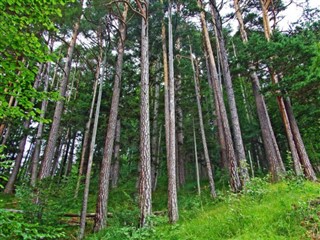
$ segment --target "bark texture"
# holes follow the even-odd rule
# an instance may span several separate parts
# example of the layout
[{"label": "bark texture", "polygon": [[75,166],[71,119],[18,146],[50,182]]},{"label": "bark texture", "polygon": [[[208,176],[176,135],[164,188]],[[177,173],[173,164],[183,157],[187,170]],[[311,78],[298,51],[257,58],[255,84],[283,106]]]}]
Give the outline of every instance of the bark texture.
[{"label": "bark texture", "polygon": [[[216,109],[220,109],[221,120],[222,122],[223,133],[225,137],[227,154],[227,159],[229,167],[230,180],[230,184],[232,191],[237,192],[241,190],[241,183],[238,172],[238,166],[233,145],[230,129],[225,106],[221,89],[221,85],[219,81],[216,67],[213,53],[210,40],[209,33],[207,27],[204,11],[201,11],[200,16],[201,24],[203,32],[206,50],[209,58],[209,62],[210,72],[212,79],[212,84],[214,92],[216,99],[215,103]],[[198,6],[202,9],[202,4],[201,0],[198,0]]]},{"label": "bark texture", "polygon": [[140,162],[141,166],[140,177],[139,190],[140,218],[140,226],[143,227],[147,224],[147,219],[151,214],[152,205],[151,198],[152,194],[151,171],[150,135],[149,104],[149,46],[148,23],[148,11],[149,1],[139,2],[141,1],[137,0],[136,1],[139,7],[142,15],[141,30],[141,87],[140,120]]},{"label": "bark texture", "polygon": [[126,37],[126,25],[125,25],[127,14],[128,8],[126,4],[122,17],[122,19],[119,23],[119,31],[120,35],[119,37],[117,50],[118,54],[115,70],[114,82],[112,99],[108,123],[107,131],[104,148],[103,157],[101,165],[99,183],[99,190],[97,202],[96,207],[96,215],[94,227],[95,233],[105,227],[106,223],[107,215],[107,207],[109,190],[109,186],[112,155],[114,143],[115,133],[118,115],[120,95],[121,83],[123,61],[124,51],[124,45]]},{"label": "bark texture", "polygon": [[[76,43],[79,31],[80,25],[80,21],[82,14],[81,13],[73,28],[73,32],[71,41],[70,41],[66,58],[66,62],[64,68],[64,73],[63,78],[60,84],[59,92],[62,99],[58,100],[56,104],[53,119],[47,144],[45,150],[43,161],[42,161],[39,175],[39,179],[47,178],[50,174],[51,167],[57,140],[59,135],[59,131],[61,119],[61,116],[63,111],[67,88],[70,72],[74,48]],[[81,0],[81,7],[83,3],[83,0]]]}]

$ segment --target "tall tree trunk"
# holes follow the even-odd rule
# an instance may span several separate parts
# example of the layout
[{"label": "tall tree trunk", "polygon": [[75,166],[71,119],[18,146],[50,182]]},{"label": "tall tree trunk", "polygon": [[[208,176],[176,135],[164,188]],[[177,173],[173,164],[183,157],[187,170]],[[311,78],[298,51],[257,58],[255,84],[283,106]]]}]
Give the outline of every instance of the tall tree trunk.
[{"label": "tall tree trunk", "polygon": [[306,151],[296,120],[293,113],[291,104],[289,99],[287,97],[284,102],[285,104],[286,110],[288,114],[289,119],[291,128],[292,129],[293,137],[295,143],[297,147],[298,152],[301,164],[303,167],[304,173],[307,178],[312,181],[316,181],[317,179],[316,175],[313,169]]},{"label": "tall tree trunk", "polygon": [[117,120],[117,121],[115,137],[114,157],[114,161],[112,177],[112,188],[113,188],[117,187],[118,183],[119,176],[120,162],[119,151],[120,153],[120,140],[121,126],[120,119]]},{"label": "tall tree trunk", "polygon": [[[275,137],[271,124],[270,118],[267,110],[264,98],[260,91],[261,90],[259,80],[256,72],[256,68],[252,61],[249,66],[250,71],[250,75],[252,82],[252,86],[256,104],[258,116],[260,124],[262,135],[266,156],[269,166],[273,181],[277,181],[285,171],[285,170]],[[241,36],[244,43],[248,43],[247,33],[246,33],[239,3],[239,0],[234,0],[234,4],[237,18],[240,28]]]},{"label": "tall tree trunk", "polygon": [[[92,166],[95,147],[98,124],[99,119],[101,102],[102,96],[103,84],[105,77],[107,54],[105,49],[103,37],[103,33],[99,31],[100,46],[100,50],[99,63],[97,67],[99,67],[99,74],[95,75],[98,77],[99,89],[98,93],[96,106],[94,119],[94,123],[92,133],[90,146],[88,159],[88,163],[86,175],[85,184],[83,197],[81,214],[80,219],[80,226],[79,239],[82,239],[84,236],[86,222],[87,208],[88,199],[89,195],[90,183],[91,172]],[[104,57],[102,56],[104,52]]]},{"label": "tall tree trunk", "polygon": [[[302,139],[300,133],[299,129],[294,116],[289,97],[285,98],[282,95],[279,89],[277,92],[277,100],[286,133],[294,165],[294,168],[297,175],[302,174],[302,167],[307,178],[313,181],[316,181],[316,176],[313,170]],[[263,22],[265,37],[268,42],[270,42],[272,32],[268,15],[268,10],[271,2],[264,0],[260,0],[261,6],[262,8]],[[269,68],[271,77],[273,84],[278,85],[279,83],[279,77],[277,73],[270,67]],[[276,19],[273,20],[276,22]]]},{"label": "tall tree trunk", "polygon": [[26,131],[29,128],[30,120],[25,120],[24,125],[23,123],[23,128],[22,133],[23,131],[23,136],[19,144],[19,151],[15,159],[14,163],[14,167],[11,174],[9,179],[5,187],[4,192],[4,193],[8,194],[12,194],[14,189],[14,185],[18,175],[20,168],[23,156],[26,143],[28,135]]},{"label": "tall tree trunk", "polygon": [[[219,106],[218,108],[214,110],[214,107],[212,103],[212,107],[213,113],[212,111],[213,116],[216,116],[216,121],[217,131],[218,129],[217,134],[219,142],[220,161],[223,168],[228,169],[227,154],[224,132],[223,134],[223,128],[221,118],[220,110]],[[213,102],[217,102],[217,101],[215,94],[213,98],[213,91],[214,91],[211,79],[210,66],[208,59],[208,56],[207,51],[204,51],[205,58],[207,71],[208,83],[210,87],[211,101]]]},{"label": "tall tree trunk", "polygon": [[[4,190],[4,193],[11,194],[13,191],[14,185],[18,175],[23,157],[24,152],[28,136],[27,130],[29,129],[30,121],[31,123],[30,119],[26,120],[25,120],[23,125],[22,132],[22,136],[23,136],[19,144],[19,151],[15,159],[14,163],[14,167]],[[33,87],[34,89],[38,89],[40,82],[42,78],[41,76],[43,68],[43,63],[39,68],[38,73],[34,82]],[[31,101],[31,103],[35,101],[34,97]],[[15,105],[18,104],[16,100]]]},{"label": "tall tree trunk", "polygon": [[194,146],[195,163],[196,170],[196,174],[197,186],[198,194],[200,197],[201,193],[200,180],[199,167],[197,151],[197,145],[196,136],[194,120],[193,118],[193,130]]},{"label": "tall tree trunk", "polygon": [[[71,41],[70,41],[66,58],[66,61],[64,69],[64,73],[63,78],[60,84],[59,92],[62,99],[59,99],[56,104],[54,113],[53,120],[47,144],[45,149],[44,158],[41,164],[39,178],[42,179],[49,176],[55,149],[56,145],[56,142],[58,138],[61,119],[62,114],[64,106],[64,102],[65,100],[71,65],[73,54],[74,49],[78,35],[80,26],[80,20],[82,16],[82,10],[81,14],[78,18],[73,28],[73,33]],[[81,0],[81,9],[83,4],[83,0]]]},{"label": "tall tree trunk", "polygon": [[[31,178],[30,182],[31,186],[35,186],[36,181],[37,177],[37,173],[39,161],[41,147],[43,130],[44,126],[44,124],[41,120],[38,125],[35,143],[34,152],[32,157],[31,170]],[[46,92],[48,91],[49,81],[49,76],[51,65],[51,63],[47,63],[46,74],[45,72],[44,83],[44,87],[43,91]],[[46,113],[48,102],[45,98],[42,102],[41,107],[41,111],[40,118],[44,118]]]},{"label": "tall tree trunk", "polygon": [[113,93],[110,111],[106,136],[103,155],[100,172],[98,197],[96,207],[96,214],[94,226],[94,231],[96,232],[102,229],[106,225],[108,196],[109,192],[110,171],[115,134],[116,126],[117,122],[119,105],[122,71],[124,51],[124,45],[126,37],[126,22],[128,7],[125,3],[125,7],[123,12],[121,21],[119,21],[119,37],[117,49],[118,55],[115,70]]},{"label": "tall tree trunk", "polygon": [[62,139],[62,136],[60,136],[57,141],[55,152],[55,153],[52,166],[50,173],[51,176],[54,176],[58,167],[59,160],[60,156],[63,152],[63,149],[64,143]]},{"label": "tall tree trunk", "polygon": [[148,23],[148,13],[149,1],[147,0],[142,2],[139,0],[135,0],[140,9],[142,15],[141,30],[141,92],[140,115],[140,158],[141,168],[140,175],[139,192],[140,200],[139,198],[140,212],[140,226],[142,227],[146,225],[148,216],[150,216],[152,207],[151,197],[152,193],[151,172],[150,145],[150,136],[149,103],[149,46]]},{"label": "tall tree trunk", "polygon": [[176,137],[175,114],[175,93],[174,74],[173,51],[173,45],[172,22],[172,4],[169,0],[168,12],[169,10],[168,17],[168,51],[169,73],[169,80],[168,84],[169,92],[169,124],[170,148],[169,159],[167,159],[168,177],[168,214],[170,223],[174,223],[179,219],[178,210],[177,188],[176,167]]},{"label": "tall tree trunk", "polygon": [[[177,142],[176,140],[177,150],[176,154],[177,162],[177,187],[181,186],[181,185],[185,184],[185,159],[184,140],[183,117],[183,111],[181,106],[182,104],[182,78],[180,72],[176,75],[175,83],[176,105],[176,126],[177,124],[176,130],[176,134]],[[179,53],[180,55],[181,47],[181,36],[178,35],[175,44],[175,49],[178,55]],[[177,2],[176,3],[176,13],[175,13],[180,19],[181,15],[181,3]],[[179,31],[179,24],[176,25],[176,30]],[[180,61],[178,58],[178,68],[179,70]]]},{"label": "tall tree trunk", "polygon": [[[219,82],[215,62],[208,31],[206,24],[205,14],[204,11],[201,11],[200,16],[202,29],[203,31],[206,49],[209,59],[210,71],[212,79],[212,84],[214,88],[214,93],[216,97],[217,101],[215,103],[216,109],[220,108],[221,119],[226,143],[228,163],[229,164],[230,184],[232,191],[236,192],[241,190],[241,182],[238,173],[238,166],[233,145],[230,129],[225,106],[222,93],[221,86]],[[198,6],[202,9],[202,4],[201,0],[198,0]]]},{"label": "tall tree trunk", "polygon": [[72,168],[74,153],[75,146],[76,136],[77,135],[75,131],[72,138],[72,141],[68,157],[65,173],[65,176],[68,177],[70,175]]},{"label": "tall tree trunk", "polygon": [[[168,69],[169,71],[168,62],[167,46],[166,39],[166,25],[164,19],[162,19],[162,35],[161,33],[162,40],[162,44],[163,62],[163,66],[164,86],[164,97],[165,117],[165,129],[166,149],[166,158],[169,159],[170,157],[170,125],[169,120],[170,114],[169,109],[169,76]],[[163,0],[161,0],[162,5],[163,4]]]},{"label": "tall tree trunk", "polygon": [[156,179],[158,175],[157,173],[159,169],[159,165],[158,146],[158,117],[159,107],[160,87],[160,83],[156,80],[154,91],[154,102],[153,113],[152,128],[151,149],[151,153],[152,173],[152,189],[155,190],[156,188]]},{"label": "tall tree trunk", "polygon": [[226,49],[224,39],[222,33],[222,24],[219,12],[216,5],[216,0],[211,1],[211,8],[215,26],[214,28],[219,48],[217,49],[220,53],[222,65],[222,69],[227,96],[230,110],[231,120],[231,125],[233,132],[233,136],[235,148],[236,155],[239,163],[240,173],[243,186],[249,178],[246,159],[245,151],[243,143],[238,114],[232,82],[228,60],[227,50]]},{"label": "tall tree trunk", "polygon": [[205,161],[209,180],[211,197],[212,196],[214,199],[217,195],[216,194],[214,181],[212,168],[208,149],[207,144],[204,126],[203,119],[201,101],[200,89],[199,80],[199,70],[197,64],[198,63],[194,63],[191,45],[190,46],[190,57],[192,66],[194,83],[196,96],[198,112],[200,128],[203,146]]},{"label": "tall tree trunk", "polygon": [[86,173],[87,168],[85,162],[87,158],[87,151],[89,147],[90,130],[91,126],[92,118],[94,112],[94,108],[96,100],[97,94],[97,90],[100,77],[101,66],[100,65],[103,57],[101,54],[103,54],[101,51],[100,55],[100,63],[98,63],[95,76],[95,81],[93,87],[93,94],[90,108],[89,112],[89,116],[85,127],[84,135],[82,145],[81,157],[80,159],[78,177],[77,184],[75,192],[75,197],[77,197],[81,181],[81,177]]}]

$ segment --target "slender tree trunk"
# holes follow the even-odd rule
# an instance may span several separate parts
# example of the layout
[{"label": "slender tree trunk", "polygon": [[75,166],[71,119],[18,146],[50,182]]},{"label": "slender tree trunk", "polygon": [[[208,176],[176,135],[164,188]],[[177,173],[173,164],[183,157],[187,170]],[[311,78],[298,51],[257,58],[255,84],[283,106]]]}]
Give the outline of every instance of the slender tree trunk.
[{"label": "slender tree trunk", "polygon": [[117,187],[118,183],[119,176],[120,162],[119,151],[120,153],[120,140],[121,126],[120,119],[117,120],[117,121],[115,137],[114,157],[114,161],[112,177],[112,188],[113,188]]},{"label": "slender tree trunk", "polygon": [[[219,142],[220,162],[224,169],[228,169],[227,154],[224,132],[223,134],[223,128],[221,118],[220,109],[219,107],[214,110],[214,107],[212,103],[212,110],[213,110],[212,114],[216,116],[216,120],[217,132]],[[213,102],[217,102],[217,100],[216,95],[212,96],[214,91],[211,79],[210,66],[208,59],[208,56],[207,51],[204,51],[206,62],[207,73],[208,81],[210,87],[211,101]]]},{"label": "slender tree trunk", "polygon": [[[39,161],[41,147],[43,130],[45,124],[41,121],[38,126],[35,143],[34,153],[33,154],[31,166],[31,178],[30,182],[31,186],[35,186],[36,181],[37,177],[37,173]],[[46,74],[44,78],[45,79],[44,84],[44,90],[42,91],[46,92],[48,91],[49,81],[49,76],[51,65],[49,62],[47,65]],[[47,108],[48,102],[46,99],[42,101],[40,118],[44,118]]]},{"label": "slender tree trunk", "polygon": [[230,110],[231,120],[231,125],[233,132],[233,136],[235,148],[236,155],[239,163],[240,173],[243,186],[249,178],[246,159],[245,151],[243,143],[242,136],[238,114],[232,82],[228,60],[227,50],[226,49],[224,39],[222,33],[222,24],[219,12],[216,5],[216,0],[211,1],[211,8],[215,26],[215,33],[219,47],[218,50],[220,53],[222,65],[222,68],[228,101]]},{"label": "slender tree trunk", "polygon": [[[162,36],[161,34],[162,40],[162,45],[163,61],[163,65],[164,85],[164,96],[165,116],[165,129],[166,149],[166,158],[169,159],[170,157],[170,124],[169,120],[170,114],[169,109],[169,77],[168,68],[169,70],[168,63],[167,47],[166,38],[166,25],[164,19],[162,21]],[[162,5],[163,1],[161,0]]]},{"label": "slender tree trunk", "polygon": [[317,178],[313,169],[310,161],[305,148],[299,129],[295,118],[293,113],[291,104],[289,99],[287,97],[284,102],[285,103],[286,111],[287,111],[293,135],[293,138],[297,148],[301,164],[303,167],[304,173],[307,178],[312,181],[316,181],[318,179]]},{"label": "slender tree trunk", "polygon": [[67,163],[65,174],[66,178],[67,177],[70,175],[72,168],[74,153],[76,137],[76,132],[74,132],[72,139],[71,147],[69,153]]},{"label": "slender tree trunk", "polygon": [[63,148],[64,144],[62,140],[62,136],[60,136],[57,141],[53,163],[50,173],[51,176],[54,176],[58,167],[59,160],[60,156],[63,152]]},{"label": "slender tree trunk", "polygon": [[[179,73],[177,74],[176,75],[175,83],[176,105],[176,126],[177,124],[176,130],[176,134],[177,142],[176,140],[177,150],[176,154],[177,162],[177,187],[181,186],[181,185],[185,184],[185,159],[184,140],[183,117],[183,111],[181,106],[182,104],[182,78],[180,73]],[[178,55],[179,53],[180,55],[181,47],[181,36],[177,36],[177,38],[175,44],[175,49]],[[176,3],[176,16],[181,17],[181,3],[177,2]],[[176,25],[176,30],[179,31],[180,27],[179,28],[179,24]],[[179,72],[179,70],[180,61],[178,58],[178,66],[177,68]]]},{"label": "slender tree trunk", "polygon": [[194,120],[193,118],[193,130],[194,146],[195,162],[196,172],[197,186],[198,194],[200,197],[201,193],[200,180],[199,167],[197,151],[197,147],[196,134]]},{"label": "slender tree trunk", "polygon": [[[63,98],[57,101],[54,113],[53,120],[48,140],[47,145],[45,149],[44,158],[41,165],[39,177],[41,179],[48,177],[50,175],[50,171],[54,154],[54,151],[56,146],[56,142],[58,138],[61,119],[62,113],[63,111],[67,88],[69,77],[74,48],[76,43],[80,26],[80,21],[82,14],[81,13],[73,28],[73,33],[72,38],[69,45],[64,70],[64,75],[60,85],[59,94]],[[81,0],[81,8],[83,4],[83,0]]]},{"label": "slender tree trunk", "polygon": [[148,12],[149,0],[142,2],[140,0],[136,0],[139,7],[142,15],[141,32],[141,92],[140,115],[140,158],[141,168],[140,175],[139,192],[140,200],[139,198],[140,212],[140,226],[143,227],[147,224],[147,219],[151,212],[152,206],[151,197],[152,193],[151,172],[150,145],[150,131],[149,108],[149,46],[148,23]]},{"label": "slender tree trunk", "polygon": [[119,104],[122,72],[123,61],[124,51],[124,45],[126,37],[126,22],[128,7],[126,4],[124,10],[122,14],[122,19],[119,23],[119,31],[120,35],[119,37],[117,49],[118,55],[115,70],[113,93],[110,111],[106,136],[103,155],[100,172],[98,197],[96,207],[96,215],[94,227],[94,231],[96,232],[102,229],[106,225],[107,215],[107,207],[109,190],[110,172],[113,148],[118,115]]},{"label": "slender tree trunk", "polygon": [[162,126],[160,126],[159,135],[158,133],[157,148],[157,154],[156,152],[157,156],[156,161],[157,161],[156,163],[157,167],[156,170],[154,174],[155,174],[154,179],[153,191],[155,191],[157,186],[159,172],[161,168],[160,163],[160,156],[161,144],[161,140]]},{"label": "slender tree trunk", "polygon": [[[232,191],[236,192],[241,190],[241,182],[238,173],[238,166],[233,145],[230,129],[225,106],[222,93],[221,86],[219,82],[215,62],[208,31],[206,24],[205,15],[204,11],[201,11],[200,15],[201,23],[205,41],[206,50],[209,57],[210,71],[212,79],[212,84],[214,87],[214,92],[217,99],[216,103],[216,108],[220,108],[221,117],[226,143],[228,163],[229,164],[230,184]],[[202,8],[202,4],[201,0],[198,0],[198,6]]]},{"label": "slender tree trunk", "polygon": [[103,35],[100,31],[99,35],[100,41],[100,50],[99,63],[97,67],[99,67],[99,74],[97,75],[99,84],[99,89],[97,98],[97,102],[95,111],[94,122],[92,133],[89,153],[87,170],[86,175],[84,192],[83,197],[81,214],[80,221],[80,226],[79,239],[82,239],[84,236],[86,222],[87,208],[88,199],[89,195],[90,183],[91,172],[95,147],[97,131],[98,127],[98,123],[100,112],[101,103],[103,86],[103,82],[105,78],[105,74],[107,55],[106,51],[102,61],[103,52],[105,51],[105,47],[103,43]]},{"label": "slender tree trunk", "polygon": [[212,168],[208,149],[207,144],[204,126],[203,119],[201,101],[200,89],[199,82],[199,70],[197,64],[198,63],[194,63],[191,45],[190,46],[190,57],[192,66],[194,83],[196,96],[198,112],[200,128],[203,146],[204,154],[205,161],[209,180],[211,197],[212,196],[214,199],[217,195],[216,194],[214,181]]},{"label": "slender tree trunk", "polygon": [[63,154],[62,161],[61,159],[61,163],[60,167],[61,166],[59,170],[60,172],[60,179],[62,179],[65,175],[68,162],[68,157],[69,151],[71,144],[72,139],[71,138],[71,128],[69,128],[68,131],[67,137],[67,141],[64,153]]},{"label": "slender tree trunk", "polygon": [[23,125],[23,136],[19,144],[19,151],[17,155],[14,163],[14,167],[11,174],[9,179],[5,187],[4,192],[4,193],[8,194],[12,194],[14,189],[14,185],[18,175],[20,168],[22,160],[25,147],[28,135],[25,131],[29,128],[30,121],[26,119]]},{"label": "slender tree trunk", "polygon": [[173,51],[173,45],[172,22],[172,6],[171,1],[169,1],[168,14],[168,41],[169,39],[168,48],[169,74],[169,87],[168,85],[169,91],[169,123],[170,129],[169,127],[170,145],[170,156],[167,160],[168,176],[168,214],[170,223],[174,223],[179,219],[178,210],[177,189],[176,166],[176,135],[175,112],[175,93],[174,74]]},{"label": "slender tree trunk", "polygon": [[[278,89],[277,94],[277,100],[286,133],[294,165],[294,168],[297,175],[301,175],[304,169],[305,176],[312,181],[316,181],[316,176],[313,170],[302,140],[298,126],[296,122],[290,102],[290,98],[284,98],[281,93]],[[268,15],[268,9],[270,5],[270,1],[260,0],[261,6],[262,7],[263,23],[265,36],[267,41],[270,42],[272,32]],[[279,78],[277,73],[273,69],[269,67],[269,69],[272,81],[275,85],[279,84]],[[276,22],[276,19],[273,20]]]},{"label": "slender tree trunk", "polygon": [[[87,167],[84,166],[88,164],[85,164],[87,156],[87,152],[90,138],[90,131],[93,113],[97,95],[97,90],[100,77],[101,66],[99,65],[102,63],[98,63],[95,76],[95,80],[93,88],[93,94],[90,108],[89,112],[89,116],[86,124],[84,134],[82,146],[81,156],[80,160],[78,176],[77,184],[75,192],[75,197],[79,196],[78,195],[80,185],[81,181],[81,177],[86,173]],[[100,59],[102,60],[103,55],[100,55]],[[99,54],[103,54],[102,52]]]},{"label": "slender tree trunk", "polygon": [[[282,160],[272,127],[268,112],[266,106],[264,98],[260,91],[260,85],[259,81],[254,64],[251,62],[249,68],[251,72],[250,75],[252,82],[253,93],[254,93],[258,116],[260,124],[262,135],[266,156],[269,166],[273,181],[277,181],[285,172],[284,166]],[[236,16],[240,27],[241,35],[243,42],[247,44],[248,40],[244,25],[240,7],[239,0],[234,0],[234,4],[236,12]]]},{"label": "slender tree trunk", "polygon": [[159,104],[160,90],[160,86],[158,82],[155,83],[154,94],[154,101],[152,129],[151,148],[151,152],[152,172],[152,189],[155,190],[157,173],[159,169],[159,160],[158,162],[159,156],[157,155],[158,151],[158,118]]}]

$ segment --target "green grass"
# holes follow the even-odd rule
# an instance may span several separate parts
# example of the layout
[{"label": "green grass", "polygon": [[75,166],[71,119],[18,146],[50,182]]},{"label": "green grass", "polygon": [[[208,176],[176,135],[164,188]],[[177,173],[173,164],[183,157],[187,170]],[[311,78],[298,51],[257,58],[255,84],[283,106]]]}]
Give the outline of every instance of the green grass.
[{"label": "green grass", "polygon": [[[167,224],[166,216],[152,218],[153,227],[142,229],[138,229],[134,225],[122,227],[110,225],[109,227],[97,234],[88,236],[88,239],[143,239],[180,240],[237,239],[241,240],[274,239],[300,239],[311,239],[311,234],[317,234],[320,228],[319,223],[319,218],[320,208],[317,203],[315,207],[311,207],[310,201],[314,200],[320,197],[320,189],[318,184],[300,180],[287,181],[275,184],[270,184],[260,179],[255,179],[250,184],[245,193],[236,195],[231,193],[220,193],[219,197],[215,200],[211,200],[206,192],[202,197],[197,197],[191,187],[180,190],[179,195],[179,205],[180,219],[178,223],[174,225]],[[156,205],[163,207],[164,193],[160,190],[161,194],[157,193],[155,195],[158,199],[154,201]]]},{"label": "green grass", "polygon": [[[202,183],[202,196],[197,196],[195,183],[189,183],[179,190],[178,198],[180,219],[176,225],[170,225],[166,216],[167,201],[166,186],[165,180],[159,184],[160,188],[153,194],[153,210],[161,214],[157,216],[153,216],[150,220],[150,227],[139,229],[138,224],[139,215],[138,200],[134,181],[128,181],[117,188],[111,190],[108,206],[108,211],[113,213],[113,217],[108,219],[108,227],[96,234],[91,234],[93,222],[89,221],[86,229],[87,239],[134,240],[152,239],[159,240],[186,240],[231,239],[235,240],[282,239],[320,239],[320,191],[319,184],[298,179],[288,180],[275,184],[271,184],[262,179],[256,178],[251,181],[243,193],[239,194],[233,194],[221,187],[217,199],[211,199],[206,181]],[[75,213],[80,210],[81,194],[77,200],[73,199],[73,188],[69,187],[62,191],[61,197],[54,197],[50,195],[51,207],[61,206],[61,201],[65,202],[62,211]],[[0,194],[0,208],[21,208],[22,200],[10,195]],[[68,236],[66,239],[76,238],[78,231],[78,226],[68,226],[65,220],[65,225],[61,226]],[[90,193],[88,212],[95,212],[96,189],[94,188]],[[16,221],[24,220],[17,217]]]}]

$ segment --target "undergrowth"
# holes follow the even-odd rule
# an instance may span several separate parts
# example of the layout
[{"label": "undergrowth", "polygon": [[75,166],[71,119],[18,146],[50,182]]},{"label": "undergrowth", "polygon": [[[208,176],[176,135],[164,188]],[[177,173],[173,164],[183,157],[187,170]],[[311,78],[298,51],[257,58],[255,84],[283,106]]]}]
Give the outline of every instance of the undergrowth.
[{"label": "undergrowth", "polygon": [[[134,240],[144,240],[152,239],[159,240],[244,239],[320,239],[320,191],[318,183],[308,182],[301,178],[288,178],[278,184],[270,184],[267,179],[253,178],[242,192],[238,194],[231,193],[225,188],[218,190],[218,198],[211,199],[206,181],[201,183],[201,195],[197,196],[197,189],[192,182],[179,189],[178,199],[180,220],[174,225],[168,224],[167,213],[167,200],[165,184],[161,184],[159,189],[153,194],[153,214],[148,220],[147,228],[138,228],[139,215],[138,200],[134,181],[129,181],[120,187],[111,190],[107,211],[112,213],[112,217],[108,218],[108,227],[96,234],[91,233],[93,221],[89,219],[86,230],[87,239]],[[39,186],[35,189],[24,186],[19,187],[15,198],[0,194],[0,208],[14,208],[23,210],[23,213],[14,213],[0,210],[0,239],[72,239],[77,237],[78,226],[70,226],[70,221],[63,216],[64,213],[80,213],[82,197],[80,193],[77,198],[69,196],[73,196],[76,179],[70,179],[65,182],[58,182],[54,184]],[[88,212],[95,212],[96,190],[92,189],[90,193]]]}]

